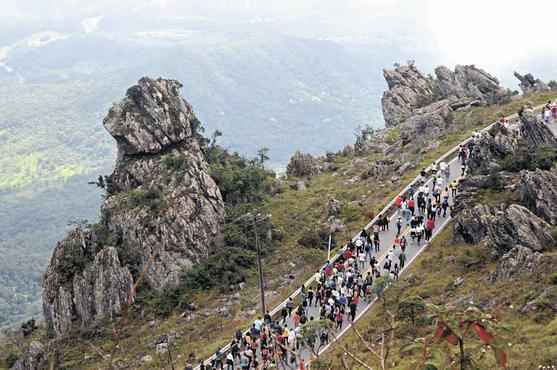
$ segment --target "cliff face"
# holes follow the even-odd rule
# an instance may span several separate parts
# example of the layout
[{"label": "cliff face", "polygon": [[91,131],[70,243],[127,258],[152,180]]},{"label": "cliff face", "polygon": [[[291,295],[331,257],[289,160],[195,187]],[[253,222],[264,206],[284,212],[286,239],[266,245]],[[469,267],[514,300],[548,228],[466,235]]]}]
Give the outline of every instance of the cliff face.
[{"label": "cliff face", "polygon": [[[409,127],[413,127],[413,123],[420,120],[420,116],[426,116],[423,120],[430,120],[434,114],[436,119],[446,120],[448,112],[472,105],[480,105],[504,102],[509,99],[511,93],[501,87],[498,80],[486,72],[472,65],[462,66],[456,66],[455,71],[451,71],[448,67],[441,66],[435,69],[435,76],[425,76],[413,65],[404,65],[391,70],[384,70],[384,76],[390,89],[384,92],[382,99],[382,106],[386,127],[393,127],[405,124]],[[406,122],[411,118],[415,122]]]},{"label": "cliff face", "polygon": [[197,130],[199,123],[190,105],[179,96],[180,82],[170,80],[142,78],[136,86],[131,87],[122,101],[111,108],[103,123],[108,132],[115,138],[118,146],[118,157],[114,171],[106,183],[107,196],[101,210],[101,221],[97,225],[77,228],[56,246],[44,278],[43,307],[48,329],[51,334],[62,335],[71,330],[74,320],[84,328],[101,319],[111,319],[135,298],[134,286],[140,278],[153,289],[160,290],[178,283],[181,272],[207,257],[210,250],[221,245],[220,233],[224,218],[224,206],[219,189],[208,173],[208,165],[205,160]]}]

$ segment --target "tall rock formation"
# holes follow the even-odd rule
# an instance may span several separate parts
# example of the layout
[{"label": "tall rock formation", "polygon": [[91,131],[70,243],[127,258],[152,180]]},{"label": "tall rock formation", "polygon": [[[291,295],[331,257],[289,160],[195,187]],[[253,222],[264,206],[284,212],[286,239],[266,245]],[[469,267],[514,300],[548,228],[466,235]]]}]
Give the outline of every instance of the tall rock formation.
[{"label": "tall rock formation", "polygon": [[[472,65],[456,66],[454,72],[446,67],[441,66],[435,69],[436,79],[432,76],[425,76],[414,66],[414,64],[399,66],[392,70],[384,70],[384,76],[387,82],[389,90],[385,91],[382,98],[382,106],[386,127],[393,127],[403,125],[406,121],[406,127],[411,127],[417,121],[429,121],[435,114],[435,119],[446,120],[448,112],[472,105],[481,105],[505,102],[510,98],[510,92],[501,87],[498,80],[486,72]],[[411,117],[415,122],[407,122]],[[421,120],[420,116],[427,116]]]},{"label": "tall rock formation", "polygon": [[118,146],[118,156],[114,171],[106,182],[107,196],[101,208],[101,220],[97,225],[81,226],[69,233],[66,238],[57,244],[44,278],[43,309],[49,333],[58,336],[68,333],[76,322],[84,328],[101,319],[111,319],[135,298],[134,286],[140,278],[153,289],[160,290],[178,283],[181,272],[207,257],[211,249],[221,246],[221,227],[224,221],[224,205],[219,189],[208,173],[208,166],[202,150],[202,139],[197,132],[200,124],[190,105],[180,97],[181,83],[171,80],[143,78],[127,91],[127,97],[111,108],[103,123],[108,132],[115,138]]},{"label": "tall rock formation", "polygon": [[551,89],[544,82],[539,79],[534,77],[530,72],[524,75],[514,72],[514,76],[520,81],[519,87],[520,87],[524,95],[527,95],[532,93],[539,92],[549,91]]}]

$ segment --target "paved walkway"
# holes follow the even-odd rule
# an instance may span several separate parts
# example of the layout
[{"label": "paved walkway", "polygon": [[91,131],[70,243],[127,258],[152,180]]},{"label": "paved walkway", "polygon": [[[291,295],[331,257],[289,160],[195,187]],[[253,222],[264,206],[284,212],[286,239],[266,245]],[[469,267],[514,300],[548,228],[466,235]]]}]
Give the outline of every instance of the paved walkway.
[{"label": "paved walkway", "polygon": [[[388,252],[395,243],[397,229],[396,225],[398,214],[395,214],[390,217],[388,230],[380,232],[381,249],[378,253],[374,253],[381,270]],[[346,333],[352,324],[348,319],[345,319],[340,330],[330,332],[329,337],[329,342],[321,344],[317,339],[313,352],[317,351],[320,354],[324,353],[335,341]],[[428,243],[423,240],[420,244],[407,237],[408,242],[405,253],[407,258],[405,266],[400,273],[407,269],[411,264],[425,249]],[[457,157],[448,161],[450,172],[449,177],[445,179],[445,187],[454,180],[458,179],[461,175],[461,164]],[[368,311],[376,301],[375,297],[371,300],[362,299],[357,308],[356,321]],[[451,218],[449,211],[445,217],[437,217],[432,237],[433,238],[448,224]],[[308,369],[314,355],[308,347],[303,347],[298,353],[298,358],[302,358]],[[306,308],[306,318],[314,317],[317,320],[320,316],[320,305],[315,305]],[[275,366],[279,369],[297,369],[298,363],[285,364],[287,362],[281,362]],[[290,330],[295,326],[290,316],[285,323]],[[548,125],[554,134],[557,134],[557,122]],[[393,261],[398,263],[398,256],[401,252],[400,248],[396,248]],[[366,261],[364,276],[371,270],[371,266]],[[430,176],[425,185],[431,189],[433,180]],[[409,226],[405,225],[402,230],[402,235],[408,234],[409,230]],[[222,349],[224,359],[229,348],[228,346]],[[449,190],[449,204],[453,204],[454,200]],[[274,313],[280,312],[276,307]],[[292,296],[298,295],[296,291]],[[278,319],[274,314],[273,319]],[[235,369],[240,367],[235,364]],[[199,365],[196,369],[200,369]]]}]

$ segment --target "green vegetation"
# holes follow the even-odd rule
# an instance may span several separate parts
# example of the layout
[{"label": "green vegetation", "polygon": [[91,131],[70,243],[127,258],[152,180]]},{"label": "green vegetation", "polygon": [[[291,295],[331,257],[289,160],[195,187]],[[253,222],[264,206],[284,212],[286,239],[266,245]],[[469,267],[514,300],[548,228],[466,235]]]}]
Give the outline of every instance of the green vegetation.
[{"label": "green vegetation", "polygon": [[160,210],[164,205],[164,200],[161,192],[157,189],[152,187],[148,189],[137,188],[132,190],[127,193],[127,205],[131,208],[144,207],[148,208],[152,211]]},{"label": "green vegetation", "polygon": [[514,172],[518,172],[522,170],[534,170],[538,168],[544,170],[549,170],[554,164],[557,159],[557,149],[549,146],[542,146],[538,147],[533,151],[529,150],[525,145],[521,145],[517,151],[509,155],[501,161],[501,165],[504,170]]},{"label": "green vegetation", "polygon": [[[521,370],[538,369],[542,366],[552,366],[557,355],[557,332],[555,322],[554,303],[557,298],[557,277],[552,267],[557,259],[557,251],[545,252],[543,270],[506,280],[486,283],[486,278],[495,271],[497,265],[486,245],[456,244],[450,224],[428,247],[403,276],[386,290],[380,288],[386,284],[376,282],[374,288],[381,299],[357,325],[355,330],[342,339],[335,347],[318,360],[319,366],[326,368],[341,368],[343,363],[351,369],[357,370],[364,369],[362,362],[374,368],[387,369],[489,369],[504,368]],[[496,175],[480,192],[476,200],[493,206],[513,200],[513,196],[502,187]],[[553,161],[554,152],[541,148],[532,155],[540,165]],[[392,340],[382,344],[372,340],[381,335],[382,328],[390,316],[393,320],[386,330],[393,335]],[[536,302],[537,310],[524,309],[529,302]],[[389,354],[382,357],[376,355],[384,350]],[[372,343],[376,350],[369,349]],[[455,284],[457,277],[461,282]]]}]

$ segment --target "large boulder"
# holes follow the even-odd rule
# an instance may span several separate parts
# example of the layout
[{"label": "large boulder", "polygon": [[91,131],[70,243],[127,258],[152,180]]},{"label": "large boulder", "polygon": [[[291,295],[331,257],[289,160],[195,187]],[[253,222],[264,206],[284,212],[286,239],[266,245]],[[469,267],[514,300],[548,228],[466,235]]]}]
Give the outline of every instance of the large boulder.
[{"label": "large boulder", "polygon": [[475,207],[465,209],[459,213],[455,220],[454,226],[455,240],[473,244],[484,243],[491,248],[494,256],[500,257],[518,245],[540,252],[553,247],[556,241],[552,235],[550,225],[523,206],[515,204],[492,207],[478,203]]},{"label": "large boulder", "polygon": [[553,225],[557,225],[557,170],[553,169],[549,171],[545,171],[538,169],[534,171],[522,171],[520,175],[517,191],[521,202],[533,212],[544,220]]},{"label": "large boulder", "polygon": [[27,350],[23,354],[9,370],[48,370],[48,359],[43,345],[40,342],[34,341],[30,343],[30,344]]},{"label": "large boulder", "polygon": [[551,89],[544,82],[539,79],[534,77],[531,73],[529,73],[522,75],[515,71],[514,76],[520,81],[519,86],[525,96],[532,93],[539,92],[549,91]]},{"label": "large boulder", "polygon": [[71,232],[56,247],[44,277],[43,309],[49,334],[60,336],[69,333],[75,321],[82,327],[88,327],[98,320],[114,318],[133,301],[135,294],[133,287],[140,277],[151,288],[159,291],[178,284],[182,272],[204,259],[222,245],[222,225],[224,221],[224,205],[219,189],[209,174],[208,165],[203,154],[201,138],[197,132],[199,123],[190,106],[179,95],[180,83],[171,80],[142,78],[137,85],[129,89],[125,98],[111,108],[103,124],[117,142],[119,155],[113,173],[109,178],[106,198],[101,209],[101,220],[97,225],[82,226]]}]

